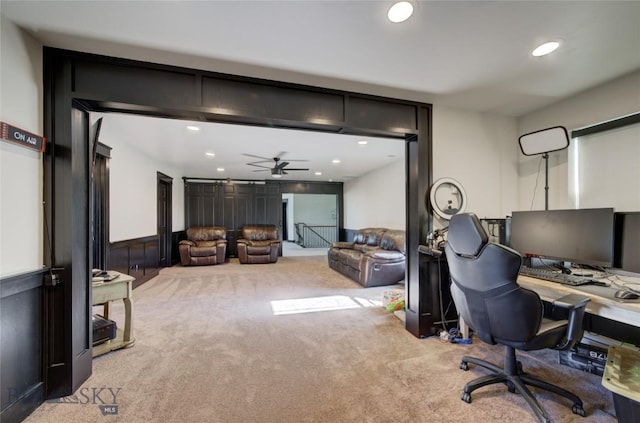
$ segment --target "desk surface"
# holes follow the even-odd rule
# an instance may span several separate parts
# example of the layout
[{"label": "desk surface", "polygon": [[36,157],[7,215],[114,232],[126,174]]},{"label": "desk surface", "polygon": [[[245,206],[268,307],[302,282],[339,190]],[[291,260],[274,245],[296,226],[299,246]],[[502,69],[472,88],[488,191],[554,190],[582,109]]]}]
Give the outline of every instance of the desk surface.
[{"label": "desk surface", "polygon": [[602,317],[635,326],[640,328],[640,299],[636,300],[621,300],[615,299],[614,294],[619,288],[613,286],[609,287],[605,287],[594,285],[585,285],[578,287],[570,286],[522,275],[518,275],[518,282],[521,286],[537,292],[541,299],[550,302],[567,294],[574,293],[585,295],[590,298],[590,302],[586,305],[586,312]]}]

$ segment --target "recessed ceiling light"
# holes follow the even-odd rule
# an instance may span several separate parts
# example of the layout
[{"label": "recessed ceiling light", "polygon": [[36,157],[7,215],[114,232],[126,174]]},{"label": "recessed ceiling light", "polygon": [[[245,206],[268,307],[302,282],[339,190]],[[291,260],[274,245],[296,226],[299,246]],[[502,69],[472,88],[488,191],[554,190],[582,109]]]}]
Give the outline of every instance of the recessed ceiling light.
[{"label": "recessed ceiling light", "polygon": [[333,159],[332,162],[333,164],[337,164],[341,163],[341,160],[339,159]]},{"label": "recessed ceiling light", "polygon": [[322,172],[317,171],[316,173],[315,171],[315,175],[319,176],[322,175]]},{"label": "recessed ceiling light", "polygon": [[220,167],[218,167],[217,170],[219,172],[224,172],[225,170],[224,168]]},{"label": "recessed ceiling light", "polygon": [[201,129],[198,126],[190,125],[186,127],[188,128],[187,129],[191,131],[198,131]]},{"label": "recessed ceiling light", "polygon": [[534,49],[531,54],[536,57],[543,56],[549,54],[554,51],[559,47],[560,43],[556,41],[551,41],[553,42],[548,42],[541,45]]},{"label": "recessed ceiling light", "polygon": [[388,18],[391,22],[398,23],[403,22],[409,18],[412,14],[414,9],[412,4],[407,1],[400,1],[393,4],[388,11]]},{"label": "recessed ceiling light", "polygon": [[364,145],[368,144],[368,141],[364,140],[361,140],[359,141],[358,142],[359,145]]},{"label": "recessed ceiling light", "polygon": [[215,156],[215,153],[211,152],[206,152],[205,154],[208,156],[212,157]]}]

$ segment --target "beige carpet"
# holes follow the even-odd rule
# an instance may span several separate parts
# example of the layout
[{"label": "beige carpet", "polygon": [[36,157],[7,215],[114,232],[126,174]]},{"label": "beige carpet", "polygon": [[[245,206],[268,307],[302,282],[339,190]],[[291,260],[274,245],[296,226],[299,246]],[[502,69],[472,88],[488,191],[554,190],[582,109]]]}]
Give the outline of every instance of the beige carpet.
[{"label": "beige carpet", "polygon": [[[476,341],[473,345],[457,345],[434,338],[418,340],[404,329],[400,320],[375,304],[388,287],[365,289],[328,268],[325,257],[283,257],[274,265],[241,265],[235,260],[223,265],[191,268],[175,267],[162,270],[159,276],[134,290],[134,321],[135,347],[94,358],[93,374],[72,399],[45,402],[25,422],[265,422],[537,422],[521,396],[508,393],[503,385],[483,388],[473,394],[472,405],[459,400],[465,382],[486,372],[475,367],[466,373],[458,368],[460,359],[465,354],[501,361],[502,349]],[[615,422],[611,393],[601,386],[599,377],[557,364],[557,353],[546,351],[520,355],[526,370],[573,389],[585,401],[586,419],[571,414],[569,401],[538,391],[538,398],[554,422]],[[122,306],[114,303],[111,317],[122,319]],[[275,315],[272,303],[282,314]]]}]

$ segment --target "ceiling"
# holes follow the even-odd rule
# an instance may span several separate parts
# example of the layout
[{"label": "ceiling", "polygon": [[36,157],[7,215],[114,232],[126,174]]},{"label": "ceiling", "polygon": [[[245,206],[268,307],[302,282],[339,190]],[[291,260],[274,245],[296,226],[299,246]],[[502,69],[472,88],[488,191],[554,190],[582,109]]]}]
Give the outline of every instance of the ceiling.
[{"label": "ceiling", "polygon": [[[0,1],[0,12],[45,45],[132,59],[371,94],[517,117],[640,68],[640,1],[418,1],[414,15],[404,23],[394,25],[385,18],[391,1],[62,1]],[[309,169],[321,168],[332,155],[326,150],[314,151],[306,137],[341,137],[332,151],[347,154],[361,164],[372,162],[372,167],[349,168],[344,160],[340,172],[323,174],[323,179],[341,180],[378,167],[393,154],[385,146],[361,148],[347,136],[212,124],[199,132],[203,148],[215,148],[216,157],[203,161],[204,151],[193,148],[193,156],[187,156],[171,141],[197,134],[184,134],[185,121],[168,121],[178,126],[155,129],[152,145],[139,138],[137,147],[151,155],[172,151],[170,159],[165,153],[162,161],[182,159],[205,164],[201,167],[192,167],[189,176],[219,177],[211,173],[212,166],[223,165],[231,178],[247,178],[246,153],[268,157],[287,150],[286,158],[312,160]],[[141,118],[112,116],[104,131],[136,131]],[[551,55],[537,58],[530,55],[534,47],[548,40],[560,40],[561,48]],[[345,149],[355,143],[356,153]],[[143,121],[148,130],[151,121]]]},{"label": "ceiling", "polygon": [[[308,171],[290,171],[281,179],[315,181],[329,181],[344,182],[393,163],[404,158],[405,143],[399,140],[286,129],[267,128],[242,125],[211,123],[197,121],[173,120],[151,117],[110,113],[92,113],[92,120],[102,117],[99,141],[112,147],[125,140],[129,146],[156,161],[164,163],[179,172],[181,176],[195,178],[226,178],[250,180],[271,179],[271,173],[268,169],[246,164],[256,162],[260,166],[273,167],[275,162],[264,162],[260,159],[246,155],[258,156],[270,159],[280,155],[281,162],[288,161],[290,168],[308,168]],[[187,126],[197,126],[199,131],[188,130]],[[117,150],[111,155],[116,157]],[[337,159],[341,162],[333,163]]]}]

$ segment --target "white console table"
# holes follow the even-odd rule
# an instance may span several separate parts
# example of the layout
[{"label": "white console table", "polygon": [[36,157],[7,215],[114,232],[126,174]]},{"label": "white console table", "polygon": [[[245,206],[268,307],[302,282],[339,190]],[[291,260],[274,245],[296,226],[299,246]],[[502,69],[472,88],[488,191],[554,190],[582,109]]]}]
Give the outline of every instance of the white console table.
[{"label": "white console table", "polygon": [[[118,277],[110,281],[92,282],[92,305],[104,305],[104,317],[108,319],[109,311],[108,303],[112,301],[123,300],[125,309],[125,316],[124,329],[117,328],[116,338],[95,346],[92,348],[92,356],[95,357],[117,349],[132,347],[136,339],[133,336],[133,322],[132,285],[135,278],[118,272]],[[108,273],[114,273],[112,270]]]}]

